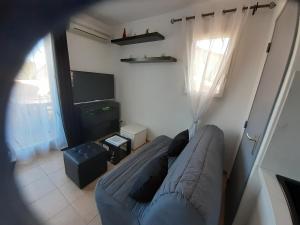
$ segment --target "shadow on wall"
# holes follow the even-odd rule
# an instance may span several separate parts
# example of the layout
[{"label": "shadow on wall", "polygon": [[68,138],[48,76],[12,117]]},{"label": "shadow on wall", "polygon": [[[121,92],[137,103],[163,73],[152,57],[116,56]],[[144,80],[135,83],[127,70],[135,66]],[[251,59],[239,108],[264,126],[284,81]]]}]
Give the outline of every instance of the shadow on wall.
[{"label": "shadow on wall", "polygon": [[[229,107],[226,111],[226,105],[224,106],[223,98],[226,98],[226,93],[227,95],[226,89],[222,98],[215,98],[209,110],[204,118],[204,124],[217,124],[218,127],[224,131],[225,139],[224,163],[224,170],[229,173],[231,171],[236,155],[240,142],[242,134],[242,126],[241,119],[231,115],[232,109]],[[224,110],[225,107],[225,116],[219,114],[220,111]]]}]

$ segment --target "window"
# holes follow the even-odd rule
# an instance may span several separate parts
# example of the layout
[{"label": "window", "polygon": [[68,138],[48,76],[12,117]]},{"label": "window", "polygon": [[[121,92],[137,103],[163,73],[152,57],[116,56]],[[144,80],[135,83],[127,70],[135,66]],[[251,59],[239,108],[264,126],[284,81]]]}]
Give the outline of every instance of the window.
[{"label": "window", "polygon": [[51,37],[48,36],[37,44],[27,57],[23,66],[15,80],[15,84],[10,99],[8,111],[8,118],[6,122],[6,135],[7,141],[12,151],[12,159],[26,159],[38,152],[43,152],[52,149],[62,149],[67,145],[63,128],[62,123],[58,93],[56,85],[54,61]]},{"label": "window", "polygon": [[[223,60],[224,56],[226,53],[230,39],[231,38],[217,38],[215,39],[210,39],[200,40],[196,42],[196,47],[194,64],[195,70],[194,68],[195,73],[193,79],[195,83],[194,88],[194,92],[201,92],[205,93],[209,91],[211,87],[214,83],[218,73],[218,69]],[[224,89],[225,83],[225,79],[219,81],[215,92],[215,96],[218,97],[222,95]]]},{"label": "window", "polygon": [[[24,64],[15,81],[15,90],[16,94],[23,95],[22,99],[23,103],[30,104],[41,102],[48,103],[51,101],[50,96],[50,88],[48,75],[47,58],[44,41],[43,40],[38,43],[33,51],[28,55]],[[19,98],[20,100],[22,96],[14,96]],[[26,96],[25,98],[24,93]]]}]

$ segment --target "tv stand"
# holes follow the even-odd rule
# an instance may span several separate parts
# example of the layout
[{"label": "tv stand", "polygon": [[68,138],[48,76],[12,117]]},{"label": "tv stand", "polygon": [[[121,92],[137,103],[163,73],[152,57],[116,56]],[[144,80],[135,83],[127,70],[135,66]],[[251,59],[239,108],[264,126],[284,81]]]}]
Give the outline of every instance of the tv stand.
[{"label": "tv stand", "polygon": [[83,143],[89,141],[94,141],[101,138],[106,136],[112,133],[119,132],[120,130],[120,104],[113,100],[105,100],[103,101],[94,102],[79,104],[75,105],[76,110],[78,119],[80,124],[80,133],[81,139]]}]

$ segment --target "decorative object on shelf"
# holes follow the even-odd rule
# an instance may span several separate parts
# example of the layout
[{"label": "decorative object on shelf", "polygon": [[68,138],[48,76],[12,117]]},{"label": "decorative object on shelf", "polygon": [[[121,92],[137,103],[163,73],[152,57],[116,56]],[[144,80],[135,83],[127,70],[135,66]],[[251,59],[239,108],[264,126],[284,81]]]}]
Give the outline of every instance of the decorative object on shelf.
[{"label": "decorative object on shelf", "polygon": [[119,39],[115,39],[110,42],[121,46],[126,45],[136,44],[140,43],[151,42],[164,40],[165,38],[163,35],[157,32],[152,32],[154,33],[151,33],[139,35],[132,36]]},{"label": "decorative object on shelf", "polygon": [[124,28],[123,34],[123,38],[126,38],[127,36],[126,28]]},{"label": "decorative object on shelf", "polygon": [[149,34],[149,29],[150,28],[146,29],[146,34]]},{"label": "decorative object on shelf", "polygon": [[121,62],[132,63],[166,63],[177,62],[177,59],[173,57],[169,56],[164,56],[160,57],[151,57],[137,58],[133,58],[121,59]]}]

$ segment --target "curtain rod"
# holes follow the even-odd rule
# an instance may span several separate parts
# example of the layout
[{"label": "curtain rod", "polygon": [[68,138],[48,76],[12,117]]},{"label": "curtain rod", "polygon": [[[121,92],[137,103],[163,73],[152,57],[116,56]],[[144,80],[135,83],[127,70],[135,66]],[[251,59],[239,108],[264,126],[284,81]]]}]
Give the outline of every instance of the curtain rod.
[{"label": "curtain rod", "polygon": [[[258,1],[257,4],[249,7],[243,7],[243,11],[248,10],[249,8],[253,10],[252,15],[255,15],[256,11],[261,8],[268,8],[272,9],[276,7],[276,3],[275,2],[271,2],[268,4],[263,4],[259,5]],[[234,9],[227,9],[223,10],[223,14],[234,12],[238,11],[237,10],[237,8],[232,8]],[[202,17],[213,16],[215,15],[215,12],[211,12],[209,13],[205,13],[201,15]],[[176,19],[172,18],[174,19],[171,19],[171,24],[173,24],[177,22],[179,22],[183,20],[182,18]],[[195,16],[190,16],[185,18],[186,20],[190,20],[195,19]]]}]

